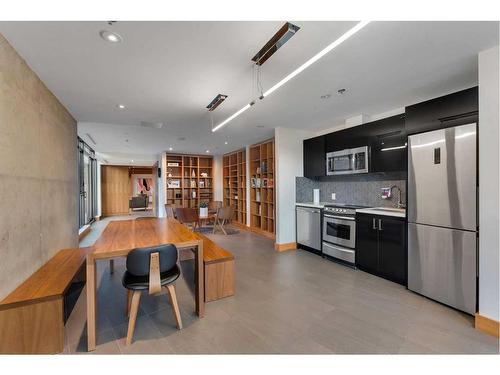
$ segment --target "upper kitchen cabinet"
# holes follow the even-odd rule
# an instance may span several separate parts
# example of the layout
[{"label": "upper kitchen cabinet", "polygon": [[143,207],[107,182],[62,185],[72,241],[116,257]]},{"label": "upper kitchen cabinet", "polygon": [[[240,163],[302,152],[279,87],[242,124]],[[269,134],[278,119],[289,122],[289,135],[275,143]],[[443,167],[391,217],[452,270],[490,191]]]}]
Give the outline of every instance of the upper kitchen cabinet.
[{"label": "upper kitchen cabinet", "polygon": [[478,86],[451,94],[406,107],[405,111],[406,115],[406,128],[408,135],[464,124],[477,121],[478,107]]},{"label": "upper kitchen cabinet", "polygon": [[407,150],[406,146],[407,140],[407,136],[405,128],[405,116],[401,114],[363,125],[366,129],[365,133],[369,134],[369,145],[371,149],[371,153],[370,172],[381,172],[404,171],[407,169]]},{"label": "upper kitchen cabinet", "polygon": [[324,176],[326,175],[326,161],[325,140],[325,136],[320,136],[314,138],[303,140],[303,157],[304,173],[304,177],[312,178]]},{"label": "upper kitchen cabinet", "polygon": [[405,123],[404,114],[398,115],[357,126],[346,129],[326,135],[326,152],[329,152],[365,146],[370,146],[370,159],[369,172],[381,172],[402,171],[406,171],[406,145],[407,137],[405,129]]}]

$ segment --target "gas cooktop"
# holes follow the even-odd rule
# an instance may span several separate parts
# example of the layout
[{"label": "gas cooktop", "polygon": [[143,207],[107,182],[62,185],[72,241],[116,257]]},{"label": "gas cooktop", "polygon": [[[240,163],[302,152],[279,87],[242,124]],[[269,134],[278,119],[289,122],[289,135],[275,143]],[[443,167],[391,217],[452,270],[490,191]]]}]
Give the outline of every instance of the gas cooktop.
[{"label": "gas cooktop", "polygon": [[357,209],[366,208],[370,208],[367,206],[357,205],[341,203],[328,203],[330,204],[326,204],[325,207],[334,208]]}]

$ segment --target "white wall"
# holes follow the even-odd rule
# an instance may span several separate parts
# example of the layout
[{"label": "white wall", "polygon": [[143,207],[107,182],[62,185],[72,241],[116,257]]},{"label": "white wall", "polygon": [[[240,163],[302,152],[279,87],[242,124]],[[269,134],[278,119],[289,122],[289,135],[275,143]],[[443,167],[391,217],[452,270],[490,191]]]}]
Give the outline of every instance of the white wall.
[{"label": "white wall", "polygon": [[223,155],[214,155],[213,160],[213,170],[212,168],[213,176],[213,200],[218,201],[223,201]]},{"label": "white wall", "polygon": [[158,201],[157,211],[158,213],[158,217],[165,217],[165,211],[164,206],[166,202],[166,194],[164,181],[166,181],[164,177],[166,172],[166,153],[163,153],[157,157],[158,163],[159,168],[161,168],[161,177],[159,178],[157,177]]},{"label": "white wall", "polygon": [[499,96],[499,47],[497,46],[491,49],[481,52],[478,57],[479,73],[479,185],[480,189],[479,200],[479,226],[480,230],[479,249],[479,311],[480,315],[499,321],[499,231],[500,227],[499,220],[499,110],[500,101]]},{"label": "white wall", "polygon": [[276,243],[279,244],[291,243],[296,241],[295,222],[295,176],[303,176],[303,139],[314,136],[313,132],[279,127],[275,129],[275,152],[276,190]]}]

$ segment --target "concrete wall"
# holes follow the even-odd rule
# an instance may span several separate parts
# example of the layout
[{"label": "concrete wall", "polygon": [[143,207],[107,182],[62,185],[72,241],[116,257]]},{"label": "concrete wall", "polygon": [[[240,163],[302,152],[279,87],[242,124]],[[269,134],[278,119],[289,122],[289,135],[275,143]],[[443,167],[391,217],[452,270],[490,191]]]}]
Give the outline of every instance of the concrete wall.
[{"label": "concrete wall", "polygon": [[47,261],[59,249],[78,246],[77,200],[78,193],[77,182],[77,147],[76,122],[56,98],[46,87],[4,38],[0,34],[0,300],[4,297]]},{"label": "concrete wall", "polygon": [[303,139],[311,137],[315,134],[307,131],[279,127],[275,129],[275,167],[276,179],[275,183],[276,189],[276,243],[279,244],[291,243],[296,241],[295,230],[295,198],[296,176],[303,177]]},{"label": "concrete wall", "polygon": [[479,225],[480,229],[479,250],[479,313],[484,316],[499,321],[499,249],[500,245],[499,238],[499,152],[499,107],[500,103],[499,92],[499,46],[479,53],[478,61],[479,69],[479,183],[480,190],[479,201]]}]

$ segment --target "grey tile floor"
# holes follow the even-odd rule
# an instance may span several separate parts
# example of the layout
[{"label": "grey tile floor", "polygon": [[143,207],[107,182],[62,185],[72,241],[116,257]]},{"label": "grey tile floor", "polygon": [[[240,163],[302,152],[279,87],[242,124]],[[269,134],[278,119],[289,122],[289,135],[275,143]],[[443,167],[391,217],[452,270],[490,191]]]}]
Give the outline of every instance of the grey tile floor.
[{"label": "grey tile floor", "polygon": [[[98,263],[98,333],[96,354],[228,354],[232,353],[249,354],[399,354],[474,354],[499,353],[499,340],[474,330],[472,317],[427,299],[409,291],[399,285],[357,270],[350,269],[301,250],[278,253],[274,251],[272,241],[246,231],[231,235],[208,235],[216,242],[234,253],[236,261],[236,296],[206,304],[206,318],[199,319],[195,316],[192,286],[192,264],[182,261],[183,276],[176,285],[184,329],[178,330],[166,295],[152,296],[143,295],[133,344],[125,346],[127,319],[124,314],[125,302],[125,291],[121,285],[121,276],[124,270],[124,260],[115,261],[115,274],[110,274],[107,262]],[[66,325],[66,353],[86,353],[86,310],[84,289]],[[92,244],[109,221],[105,219],[95,224],[91,233],[82,241],[81,246]],[[113,220],[130,218],[120,217]]]}]

